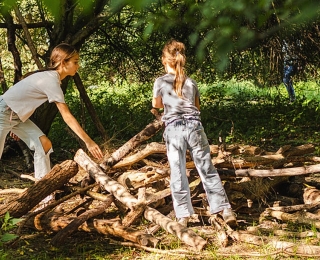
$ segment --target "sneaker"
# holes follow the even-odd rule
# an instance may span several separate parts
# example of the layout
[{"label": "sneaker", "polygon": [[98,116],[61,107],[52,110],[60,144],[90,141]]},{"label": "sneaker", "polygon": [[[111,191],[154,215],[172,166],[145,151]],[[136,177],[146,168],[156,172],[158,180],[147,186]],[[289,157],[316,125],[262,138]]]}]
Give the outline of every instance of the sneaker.
[{"label": "sneaker", "polygon": [[178,219],[177,218],[177,222],[182,225],[182,226],[187,227],[188,222],[189,218],[190,217],[183,217]]},{"label": "sneaker", "polygon": [[231,227],[236,227],[237,225],[237,221],[234,213],[231,208],[227,208],[223,210],[221,214],[225,222]]}]

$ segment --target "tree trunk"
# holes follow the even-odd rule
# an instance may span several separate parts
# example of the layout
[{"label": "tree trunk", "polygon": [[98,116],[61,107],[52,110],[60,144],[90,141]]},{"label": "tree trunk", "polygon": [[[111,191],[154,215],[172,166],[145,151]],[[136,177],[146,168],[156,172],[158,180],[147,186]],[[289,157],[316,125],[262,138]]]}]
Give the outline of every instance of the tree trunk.
[{"label": "tree trunk", "polygon": [[107,134],[92,104],[84,87],[80,77],[78,73],[77,72],[73,78],[75,83],[82,99],[90,115],[92,120],[93,120],[94,124],[99,132],[104,141],[106,141],[108,138]]},{"label": "tree trunk", "polygon": [[24,192],[16,200],[16,198],[12,201],[0,206],[0,216],[4,216],[6,212],[9,212],[11,217],[20,217],[24,215],[31,209],[37,205],[41,200],[45,198],[53,192],[60,188],[67,183],[69,179],[77,174],[78,170],[78,165],[73,161],[69,160],[64,162],[59,165],[55,165],[51,171],[40,180],[29,188]]}]

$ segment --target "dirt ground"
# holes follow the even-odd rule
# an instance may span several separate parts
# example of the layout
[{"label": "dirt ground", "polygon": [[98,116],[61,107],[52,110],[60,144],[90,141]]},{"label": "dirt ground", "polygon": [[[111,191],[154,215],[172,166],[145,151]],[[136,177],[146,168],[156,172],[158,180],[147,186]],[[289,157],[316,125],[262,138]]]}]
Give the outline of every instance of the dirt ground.
[{"label": "dirt ground", "polygon": [[[120,239],[95,233],[89,233],[82,231],[75,232],[58,248],[53,247],[49,242],[55,234],[37,231],[33,229],[24,228],[22,233],[19,238],[13,242],[4,244],[0,251],[0,259],[111,259],[115,260],[122,259],[168,259],[172,260],[177,259],[259,259],[263,258],[270,259],[319,259],[320,255],[307,255],[297,254],[283,250],[272,248],[268,243],[258,245],[244,241],[239,241],[229,238],[229,242],[226,247],[222,247],[219,243],[215,229],[209,224],[205,218],[198,216],[188,226],[198,234],[207,240],[207,245],[203,251],[197,252],[192,250],[177,238],[163,230],[158,231],[155,235],[160,241],[159,246],[155,249],[146,250],[142,248],[137,248],[129,244],[121,245],[120,242],[127,242]],[[319,245],[318,231],[314,228],[306,225],[299,225],[283,223],[274,219],[264,224],[259,223],[260,215],[267,206],[261,202],[253,204],[252,208],[237,212],[238,226],[236,230],[245,232],[251,229],[259,229],[258,236],[262,239],[276,239],[280,241],[287,241],[310,246]],[[23,189],[29,187],[33,182],[27,179],[18,178],[20,174],[33,174],[24,172],[23,158],[19,156],[14,156],[10,158],[4,158],[0,163],[0,189],[3,190],[11,188]],[[302,232],[308,230],[314,231],[314,235],[310,237],[302,239],[286,237],[277,237],[271,231],[276,228],[279,229]],[[135,226],[138,229],[146,230],[151,226],[147,221],[143,221]],[[5,203],[8,195],[1,194],[0,199],[1,203]],[[19,174],[15,176],[10,170]],[[265,229],[265,233],[261,231]]]}]

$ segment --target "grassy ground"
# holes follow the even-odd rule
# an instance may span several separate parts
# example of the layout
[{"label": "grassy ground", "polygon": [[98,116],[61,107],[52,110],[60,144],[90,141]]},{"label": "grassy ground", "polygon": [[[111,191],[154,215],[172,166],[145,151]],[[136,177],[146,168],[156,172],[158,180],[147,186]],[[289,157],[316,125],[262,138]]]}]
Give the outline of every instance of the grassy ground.
[{"label": "grassy ground", "polygon": [[[293,103],[288,102],[287,95],[283,86],[261,89],[254,86],[249,82],[229,82],[213,85],[200,85],[200,90],[202,94],[202,120],[205,126],[206,132],[211,143],[217,143],[218,137],[223,136],[224,140],[229,144],[239,143],[259,146],[269,151],[275,151],[285,144],[299,145],[312,142],[316,147],[315,155],[319,155],[319,143],[320,139],[319,130],[320,122],[319,111],[319,86],[313,82],[296,84],[297,101]],[[267,245],[263,246],[258,246],[248,243],[233,241],[225,248],[220,246],[216,238],[216,232],[206,223],[200,222],[191,227],[208,241],[208,245],[203,252],[187,253],[180,251],[189,249],[175,237],[162,231],[156,234],[162,241],[157,249],[166,250],[167,254],[162,253],[152,253],[129,246],[123,246],[113,243],[114,238],[101,235],[81,232],[73,233],[60,248],[55,248],[50,245],[50,241],[54,234],[49,234],[25,229],[19,240],[13,243],[1,245],[0,254],[0,259],[98,259],[112,260],[125,259],[160,259],[164,260],[189,259],[318,259],[318,257],[294,255],[290,256]],[[113,136],[115,141],[120,143],[126,141],[141,130],[148,123],[154,118],[149,114],[151,91],[136,90],[116,92],[107,92],[100,90],[95,90],[95,105],[110,136]],[[52,158],[55,163],[67,159],[73,155],[78,146],[62,127],[58,117],[50,134],[55,150]],[[19,155],[2,160],[0,177],[2,189],[13,187],[20,188],[29,185],[6,172],[7,167],[23,173],[23,159]],[[260,209],[249,214],[238,215],[239,224],[239,231],[258,225]],[[320,245],[315,230],[315,236],[301,240],[286,237],[280,239],[310,245]],[[76,106],[75,98],[70,94],[69,99],[72,111],[77,115],[81,114],[81,108]],[[291,225],[288,230],[300,231],[306,227]],[[87,124],[88,131],[95,134],[94,126]],[[262,236],[270,237],[275,236],[271,233]],[[154,139],[161,140],[161,133]],[[84,122],[91,121],[85,118]]]}]

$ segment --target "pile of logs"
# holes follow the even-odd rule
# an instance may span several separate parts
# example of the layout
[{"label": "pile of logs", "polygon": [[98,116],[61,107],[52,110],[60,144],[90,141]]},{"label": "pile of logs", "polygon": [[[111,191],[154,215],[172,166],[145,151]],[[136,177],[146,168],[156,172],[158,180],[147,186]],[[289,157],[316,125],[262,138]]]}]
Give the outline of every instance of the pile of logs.
[{"label": "pile of logs", "polygon": [[[79,231],[96,232],[118,238],[121,243],[135,246],[151,251],[157,247],[159,240],[155,235],[158,230],[162,229],[180,239],[184,244],[198,252],[202,250],[208,242],[190,227],[184,227],[175,221],[169,187],[170,173],[166,158],[166,149],[164,144],[155,142],[142,145],[144,142],[161,129],[162,123],[158,118],[141,132],[101,162],[96,164],[82,149],[78,150],[73,160],[68,160],[54,166],[50,173],[27,189],[9,200],[4,200],[0,207],[0,215],[4,216],[7,211],[12,217],[25,219],[19,225],[19,233],[26,226],[55,234],[51,241],[52,245],[59,246],[73,233]],[[234,145],[230,146],[210,145],[212,160],[220,175],[233,208],[238,215],[245,214],[258,217],[260,225],[255,227],[247,227],[245,231],[239,222],[238,230],[231,229],[218,214],[209,224],[207,221],[209,217],[207,201],[202,185],[190,156],[187,154],[187,174],[189,178],[193,204],[197,216],[206,222],[201,223],[211,225],[215,231],[221,246],[225,247],[233,241],[242,241],[255,244],[269,244],[281,251],[290,254],[289,248],[305,255],[320,254],[318,247],[302,247],[292,249],[292,245],[261,238],[257,233],[274,231],[275,218],[280,223],[292,222],[320,228],[320,218],[319,209],[320,193],[316,186],[316,182],[306,185],[306,178],[320,172],[320,158],[312,155],[315,150],[314,145],[309,144],[296,147],[288,146],[282,147],[275,153],[263,151],[258,147]],[[41,207],[43,199],[55,193],[56,199],[47,205]],[[151,224],[143,230],[136,228],[143,218]],[[76,204],[67,210],[62,207],[72,202]],[[111,208],[114,214],[112,218],[108,215]],[[277,232],[282,236],[284,231],[280,228]],[[298,235],[287,232],[288,237]],[[315,234],[310,231],[303,235]]]}]

